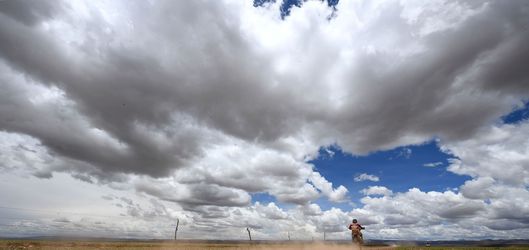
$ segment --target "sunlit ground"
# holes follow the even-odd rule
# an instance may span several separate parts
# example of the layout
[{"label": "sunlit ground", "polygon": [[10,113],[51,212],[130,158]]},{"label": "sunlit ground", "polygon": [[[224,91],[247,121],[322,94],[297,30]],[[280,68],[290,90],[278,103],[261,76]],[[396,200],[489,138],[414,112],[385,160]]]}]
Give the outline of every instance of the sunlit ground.
[{"label": "sunlit ground", "polygon": [[333,250],[350,249],[358,250],[363,249],[375,250],[376,249],[407,249],[416,250],[423,249],[434,250],[457,249],[482,250],[505,249],[514,250],[529,249],[529,246],[484,247],[470,246],[437,246],[433,247],[419,246],[365,246],[361,247],[351,244],[340,244],[324,242],[268,243],[230,243],[188,242],[156,241],[116,241],[112,242],[98,241],[71,241],[9,240],[0,240],[0,249],[41,249],[45,250],[58,249],[70,249],[74,250],[91,249],[131,249],[135,250],[146,249],[169,249],[190,250],[209,249],[213,250],[220,249],[224,250],[263,249],[286,250],[312,250],[329,249]]},{"label": "sunlit ground", "polygon": [[[219,243],[197,242],[178,242],[178,243],[167,241],[120,241],[114,242],[92,241],[47,241],[25,240],[4,240],[0,242],[0,249],[73,249],[77,250],[88,249],[131,249],[135,250],[146,249],[169,249],[190,250],[209,249],[213,250],[218,249],[227,250],[260,249],[289,250],[301,249],[305,250],[334,249],[359,249],[359,247],[349,244],[338,244],[318,242],[292,243]],[[388,249],[395,247],[381,246],[365,246],[361,249]]]}]

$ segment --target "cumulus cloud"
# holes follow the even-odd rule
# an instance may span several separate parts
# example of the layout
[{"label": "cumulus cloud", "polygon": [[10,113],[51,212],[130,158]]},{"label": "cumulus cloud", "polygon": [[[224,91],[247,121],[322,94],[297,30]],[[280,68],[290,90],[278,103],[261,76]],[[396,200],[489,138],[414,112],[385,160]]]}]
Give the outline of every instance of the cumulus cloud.
[{"label": "cumulus cloud", "polygon": [[[342,13],[330,21],[317,16],[331,10],[322,3],[308,2],[285,20],[279,19],[273,5],[256,9],[251,3],[218,2],[214,3],[139,3],[124,5],[120,2],[106,3],[101,8],[81,3],[57,3],[57,7],[29,6],[27,10],[40,18],[27,18],[25,13],[13,11],[1,16],[2,58],[9,69],[3,75],[9,77],[24,75],[17,86],[24,88],[32,83],[47,91],[59,91],[59,100],[70,114],[59,116],[42,116],[52,110],[38,111],[43,108],[57,109],[59,104],[21,106],[15,116],[10,109],[3,112],[2,117],[12,117],[9,123],[2,123],[2,129],[32,136],[59,155],[87,163],[97,170],[141,174],[162,177],[204,156],[208,145],[220,143],[216,134],[269,145],[279,139],[303,135],[317,145],[336,142],[348,152],[361,153],[424,141],[435,135],[448,139],[471,135],[486,121],[491,121],[515,105],[516,97],[527,92],[524,75],[510,66],[499,72],[494,63],[515,61],[523,65],[523,53],[515,52],[528,32],[517,32],[524,17],[520,2],[471,5],[452,3],[444,8],[466,10],[456,17],[455,25],[436,25],[416,12],[427,13],[437,6],[409,6],[405,3],[390,2],[367,5],[360,9],[345,1],[339,6]],[[511,74],[510,84],[483,84],[482,78],[494,79]],[[370,32],[381,28],[389,22],[398,33]],[[71,133],[52,133],[59,123]],[[21,97],[15,100],[6,99],[4,107],[25,100]],[[271,28],[254,29],[254,25],[266,22]],[[208,14],[200,18],[190,18],[198,11]],[[119,15],[113,17],[103,10],[115,10]],[[36,122],[27,124],[22,121],[31,116]],[[374,12],[382,15],[347,15]],[[385,105],[392,100],[399,100],[399,105]],[[472,36],[470,30],[480,30],[479,36]],[[68,12],[60,11],[63,5],[73,9]],[[298,88],[307,89],[302,95],[298,95]],[[177,13],[169,20],[166,13]],[[294,68],[293,61],[304,62]],[[408,95],[421,90],[422,95]],[[420,32],[427,25],[429,32]],[[319,27],[314,33],[309,27]],[[34,24],[28,27],[26,19]]]},{"label": "cumulus cloud", "polygon": [[[363,209],[369,210],[373,213],[383,217],[384,224],[390,226],[397,226],[416,227],[420,225],[435,225],[442,222],[442,221],[470,217],[484,210],[484,206],[483,202],[466,200],[461,194],[457,194],[450,191],[441,193],[437,192],[424,192],[415,188],[403,193],[398,193],[393,196],[372,197],[367,196],[361,200],[365,205]],[[381,192],[375,193],[380,194]]]},{"label": "cumulus cloud", "polygon": [[285,219],[287,218],[287,214],[278,207],[272,202],[265,206],[262,205],[258,203],[256,203],[256,209],[261,213],[265,214],[265,217],[274,220]]},{"label": "cumulus cloud", "polygon": [[[145,2],[114,1],[101,3],[56,1],[52,3],[24,1],[0,1],[0,169],[1,173],[23,172],[42,178],[53,178],[54,173],[66,173],[87,183],[105,184],[118,190],[130,190],[181,206],[198,229],[206,230],[212,220],[229,217],[234,219],[221,227],[238,226],[265,227],[273,222],[248,220],[262,215],[267,219],[290,218],[278,231],[301,225],[305,231],[338,231],[337,222],[353,215],[371,216],[370,222],[394,225],[417,225],[418,217],[405,217],[401,208],[405,200],[413,200],[425,207],[409,207],[428,222],[437,223],[441,220],[468,220],[479,215],[488,218],[489,228],[505,228],[510,220],[517,229],[523,227],[528,183],[526,124],[488,127],[529,95],[529,75],[523,66],[529,64],[527,1],[492,1],[488,2],[434,1],[429,2],[389,1],[358,4],[352,1],[340,1],[335,10],[320,1],[306,1],[282,20],[279,11],[280,1],[255,8],[250,1],[167,1]],[[394,194],[387,187],[375,186],[362,190],[364,207],[349,214],[338,209],[323,211],[311,203],[322,196],[333,202],[346,201],[348,190],[344,186],[331,183],[308,162],[318,156],[319,148],[337,145],[346,152],[357,155],[424,142],[438,137],[444,149],[457,157],[450,163],[449,171],[474,178],[461,186],[461,192],[424,192],[416,189]],[[275,205],[251,204],[251,194],[261,192],[273,195],[278,201],[297,204],[301,208],[288,214]],[[298,221],[320,214],[323,219],[304,224]],[[387,229],[407,233],[412,236],[416,227]],[[411,150],[405,147],[399,157],[409,157]],[[375,176],[366,175],[362,179],[375,181]]]},{"label": "cumulus cloud", "polygon": [[[389,231],[397,235],[410,235],[418,233],[417,230],[424,230],[421,235],[426,238],[431,237],[436,234],[448,238],[454,237],[458,234],[468,237],[477,237],[510,238],[522,237],[529,227],[527,216],[528,211],[527,202],[523,201],[528,198],[526,169],[528,165],[526,160],[528,140],[526,135],[529,123],[523,122],[513,125],[505,124],[486,127],[479,131],[477,136],[456,142],[441,143],[442,150],[456,157],[452,159],[448,170],[460,175],[468,175],[473,178],[467,181],[456,191],[437,192],[433,191],[423,191],[415,187],[405,192],[389,193],[387,188],[375,186],[362,190],[365,197],[361,200],[364,206],[351,212],[363,217],[367,217],[379,223],[374,225],[378,233],[382,238]],[[453,232],[449,232],[445,230],[447,223]]]},{"label": "cumulus cloud", "polygon": [[363,190],[359,191],[365,195],[379,195],[388,196],[392,195],[393,192],[389,189],[387,187],[381,186],[371,186]]},{"label": "cumulus cloud", "polygon": [[[362,199],[364,206],[360,209],[355,209],[351,213],[361,215],[354,217],[367,218],[376,222],[370,229],[376,235],[381,238],[404,237],[416,237],[427,239],[435,236],[448,239],[463,235],[468,238],[477,237],[512,238],[522,237],[527,230],[526,218],[522,218],[520,213],[524,211],[523,205],[507,209],[503,199],[494,201],[492,203],[479,200],[470,199],[461,194],[452,191],[440,192],[425,192],[415,188],[402,193],[398,193],[391,196],[373,197],[367,196]],[[394,235],[388,235],[387,230],[394,231]],[[518,191],[517,195],[527,196],[522,192]],[[514,229],[524,229],[519,231],[509,231]],[[512,213],[509,217],[503,212]]]},{"label": "cumulus cloud", "polygon": [[512,222],[512,228],[519,228],[521,224],[529,227],[526,215],[529,211],[529,207],[522,200],[529,197],[529,191],[526,187],[529,183],[529,160],[528,156],[529,150],[529,141],[526,136],[529,131],[529,123],[524,122],[513,125],[505,124],[498,126],[491,126],[480,131],[479,135],[470,139],[444,145],[443,149],[460,157],[452,161],[448,170],[458,174],[470,175],[474,178],[466,182],[461,188],[461,193],[469,199],[487,201],[490,209],[488,217],[498,221],[498,224],[492,223],[488,224],[493,228],[506,227],[506,221]]},{"label": "cumulus cloud", "polygon": [[472,188],[472,186],[484,186],[492,184],[491,182],[497,181],[507,185],[518,186],[529,185],[529,143],[526,136],[529,131],[529,124],[525,122],[513,125],[506,124],[499,126],[494,126],[485,128],[478,134],[474,137],[467,140],[462,140],[457,142],[444,144],[443,149],[450,153],[461,157],[458,159],[454,159],[448,168],[448,170],[458,174],[467,175],[481,178],[468,184],[468,188]]},{"label": "cumulus cloud", "polygon": [[313,184],[314,186],[320,190],[321,190],[324,195],[328,196],[329,200],[337,202],[343,202],[348,191],[344,186],[340,185],[338,188],[334,189],[332,187],[332,183],[329,182],[324,178],[317,172],[313,172],[309,179]]},{"label": "cumulus cloud", "polygon": [[423,166],[428,167],[433,167],[431,168],[440,166],[444,163],[440,162],[430,162],[432,163],[427,163],[423,164]]},{"label": "cumulus cloud", "polygon": [[378,176],[372,175],[366,173],[362,173],[353,178],[355,182],[368,181],[378,182],[380,180]]}]

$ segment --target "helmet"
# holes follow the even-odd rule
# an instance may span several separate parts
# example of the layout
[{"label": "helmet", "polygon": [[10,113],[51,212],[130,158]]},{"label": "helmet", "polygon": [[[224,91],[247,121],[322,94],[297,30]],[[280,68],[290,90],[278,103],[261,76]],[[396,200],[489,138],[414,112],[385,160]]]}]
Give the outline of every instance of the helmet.
[{"label": "helmet", "polygon": [[352,223],[353,221],[353,223],[357,223],[357,219],[353,219]]}]

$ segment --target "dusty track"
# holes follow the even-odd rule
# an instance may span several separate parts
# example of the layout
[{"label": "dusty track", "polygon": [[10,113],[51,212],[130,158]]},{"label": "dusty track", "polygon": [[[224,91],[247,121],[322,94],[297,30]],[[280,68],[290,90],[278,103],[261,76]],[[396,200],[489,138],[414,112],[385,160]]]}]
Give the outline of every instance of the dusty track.
[{"label": "dusty track", "polygon": [[[74,250],[97,249],[103,249],[107,250],[116,249],[128,249],[137,250],[162,249],[197,250],[201,249],[218,250],[262,250],[266,249],[279,250],[321,250],[325,249],[334,250],[360,250],[360,248],[351,244],[311,243],[259,243],[255,244],[243,243],[218,243],[196,242],[188,242],[180,243],[155,241],[151,242],[138,242],[134,241],[130,242],[125,241],[113,242],[83,241],[40,241],[18,240],[4,240],[0,242],[0,249],[21,249],[64,250],[69,249]],[[362,249],[370,250],[381,249],[388,249],[392,247],[362,247]]]}]

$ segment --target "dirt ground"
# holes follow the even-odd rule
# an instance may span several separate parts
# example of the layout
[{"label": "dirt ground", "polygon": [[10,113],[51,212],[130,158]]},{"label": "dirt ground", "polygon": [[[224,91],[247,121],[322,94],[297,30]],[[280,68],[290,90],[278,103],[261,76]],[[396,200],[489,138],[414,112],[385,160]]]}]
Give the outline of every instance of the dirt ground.
[{"label": "dirt ground", "polygon": [[529,246],[509,246],[499,247],[467,246],[434,246],[430,247],[420,246],[367,246],[359,247],[352,244],[343,243],[321,242],[256,242],[252,243],[244,242],[191,242],[157,241],[88,241],[54,240],[0,240],[0,250],[8,249],[11,250],[17,249],[60,250],[86,250],[90,249],[113,250],[117,249],[124,250],[164,250],[168,249],[189,250],[264,250],[268,249],[275,250],[493,250],[497,249],[518,250],[529,250]]},{"label": "dirt ground", "polygon": [[[360,250],[360,248],[351,244],[335,244],[318,242],[296,243],[216,243],[194,242],[182,242],[178,243],[172,242],[145,242],[133,241],[129,242],[125,241],[114,242],[66,241],[38,241],[16,240],[5,240],[0,242],[0,249],[22,249],[63,250],[69,249],[74,250],[97,249],[107,250],[120,249],[143,250],[163,250],[167,249],[190,250],[198,250],[202,249],[211,250],[263,250],[267,249],[278,250],[321,250],[325,249],[334,250]],[[370,250],[381,249],[388,249],[392,247],[364,247],[361,248]]]}]

